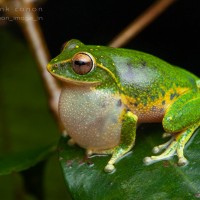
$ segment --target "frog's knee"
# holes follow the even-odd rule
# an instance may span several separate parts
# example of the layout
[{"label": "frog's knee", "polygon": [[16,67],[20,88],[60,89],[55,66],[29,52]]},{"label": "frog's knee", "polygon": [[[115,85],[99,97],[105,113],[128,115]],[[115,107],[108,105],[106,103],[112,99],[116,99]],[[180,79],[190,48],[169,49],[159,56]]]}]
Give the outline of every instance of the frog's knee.
[{"label": "frog's knee", "polygon": [[173,133],[178,131],[180,131],[176,129],[178,129],[176,126],[176,122],[175,122],[173,117],[171,116],[167,116],[163,118],[162,124],[165,131],[169,133]]}]

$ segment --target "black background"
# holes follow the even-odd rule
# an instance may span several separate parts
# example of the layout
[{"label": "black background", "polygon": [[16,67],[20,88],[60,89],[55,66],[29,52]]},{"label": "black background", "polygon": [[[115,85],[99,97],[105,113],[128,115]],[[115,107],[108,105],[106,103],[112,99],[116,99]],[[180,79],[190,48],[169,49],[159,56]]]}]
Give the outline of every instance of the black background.
[{"label": "black background", "polygon": [[[63,43],[73,38],[79,39],[86,44],[106,45],[122,30],[155,1],[149,0],[125,0],[121,1],[111,0],[92,1],[68,0],[62,0],[58,1],[48,0],[41,6],[43,10],[39,14],[44,19],[40,21],[52,58],[59,54]],[[163,13],[151,24],[125,46],[125,48],[130,48],[146,52],[153,54],[175,65],[177,65],[187,69],[195,73],[200,77],[200,64],[199,60],[200,56],[200,0],[178,0]]]}]

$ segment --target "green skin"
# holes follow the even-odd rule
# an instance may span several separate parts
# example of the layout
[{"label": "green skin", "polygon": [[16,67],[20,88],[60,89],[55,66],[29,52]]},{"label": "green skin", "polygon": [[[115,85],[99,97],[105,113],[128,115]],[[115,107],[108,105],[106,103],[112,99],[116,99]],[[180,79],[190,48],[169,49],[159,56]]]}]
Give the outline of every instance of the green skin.
[{"label": "green skin", "polygon": [[[137,123],[144,123],[162,122],[165,132],[164,136],[171,136],[170,142],[157,146],[153,150],[155,154],[163,151],[160,155],[147,157],[143,160],[147,164],[161,160],[166,159],[175,154],[178,156],[178,164],[182,165],[186,164],[187,160],[184,156],[184,147],[187,142],[195,131],[200,125],[200,79],[186,70],[173,66],[158,58],[142,52],[119,48],[113,48],[101,46],[85,45],[77,40],[70,40],[65,46],[62,52],[48,64],[47,69],[53,76],[64,82],[65,91],[70,96],[70,91],[79,91],[80,87],[82,92],[87,90],[89,95],[94,94],[94,97],[89,97],[91,102],[95,96],[95,101],[102,103],[101,96],[97,95],[99,92],[109,98],[113,96],[116,106],[114,109],[106,108],[105,111],[109,113],[109,116],[116,115],[118,120],[113,126],[118,128],[112,128],[113,133],[117,135],[118,133],[117,129],[120,129],[120,140],[116,142],[109,141],[112,147],[104,146],[98,147],[98,143],[93,145],[85,144],[75,136],[73,137],[77,133],[71,133],[70,128],[71,124],[70,119],[66,119],[67,123],[65,123],[65,117],[61,117],[61,119],[67,131],[74,141],[74,142],[87,149],[87,154],[113,154],[104,171],[110,172],[114,170],[114,163],[125,154],[130,151],[135,142]],[[88,72],[84,74],[78,74],[73,68],[73,59],[79,52],[83,52],[91,57],[94,63],[93,68]],[[63,96],[60,102],[60,110],[61,116],[63,111],[62,102],[73,101]],[[100,106],[92,107],[94,112],[100,112]],[[84,113],[86,118],[92,117],[83,109],[80,113]],[[81,100],[76,102],[76,107],[82,104]],[[74,114],[66,111],[63,116]],[[106,136],[112,131],[108,130]],[[110,121],[106,125],[112,125]],[[101,123],[106,123],[106,119]],[[74,87],[74,90],[69,89]]]}]

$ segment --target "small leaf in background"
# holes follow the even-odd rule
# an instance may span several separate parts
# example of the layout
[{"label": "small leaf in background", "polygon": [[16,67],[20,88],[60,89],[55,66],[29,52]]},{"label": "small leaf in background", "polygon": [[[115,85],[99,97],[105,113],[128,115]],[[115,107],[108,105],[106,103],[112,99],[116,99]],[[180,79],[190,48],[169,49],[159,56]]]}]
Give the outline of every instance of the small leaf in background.
[{"label": "small leaf in background", "polygon": [[157,125],[142,125],[137,132],[136,144],[131,153],[129,153],[116,164],[116,171],[110,174],[104,172],[104,168],[110,157],[111,156],[96,156],[86,159],[84,150],[77,146],[71,147],[67,145],[67,138],[60,138],[59,151],[60,161],[67,186],[74,200],[85,200],[89,199],[102,200],[120,200],[124,199],[128,200],[137,199],[146,199],[150,200],[167,199],[195,199],[200,196],[200,160],[199,156],[200,148],[200,129],[197,130],[195,135],[185,151],[185,155],[189,160],[189,165],[181,167],[177,166],[177,158],[174,157],[167,161],[161,161],[147,166],[143,164],[143,158],[146,156],[153,155],[151,151],[153,147],[164,142],[162,138],[161,138],[163,131],[161,127]]}]

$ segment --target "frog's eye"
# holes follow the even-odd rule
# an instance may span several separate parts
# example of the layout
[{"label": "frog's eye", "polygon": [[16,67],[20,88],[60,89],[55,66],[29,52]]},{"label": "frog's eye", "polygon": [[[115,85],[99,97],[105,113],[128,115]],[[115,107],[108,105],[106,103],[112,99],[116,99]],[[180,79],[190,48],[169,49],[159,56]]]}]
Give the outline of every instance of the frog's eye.
[{"label": "frog's eye", "polygon": [[75,54],[73,58],[72,59],[72,68],[74,71],[76,73],[80,75],[84,75],[90,72],[94,67],[94,62],[93,57],[86,53],[81,53],[83,52]]}]

